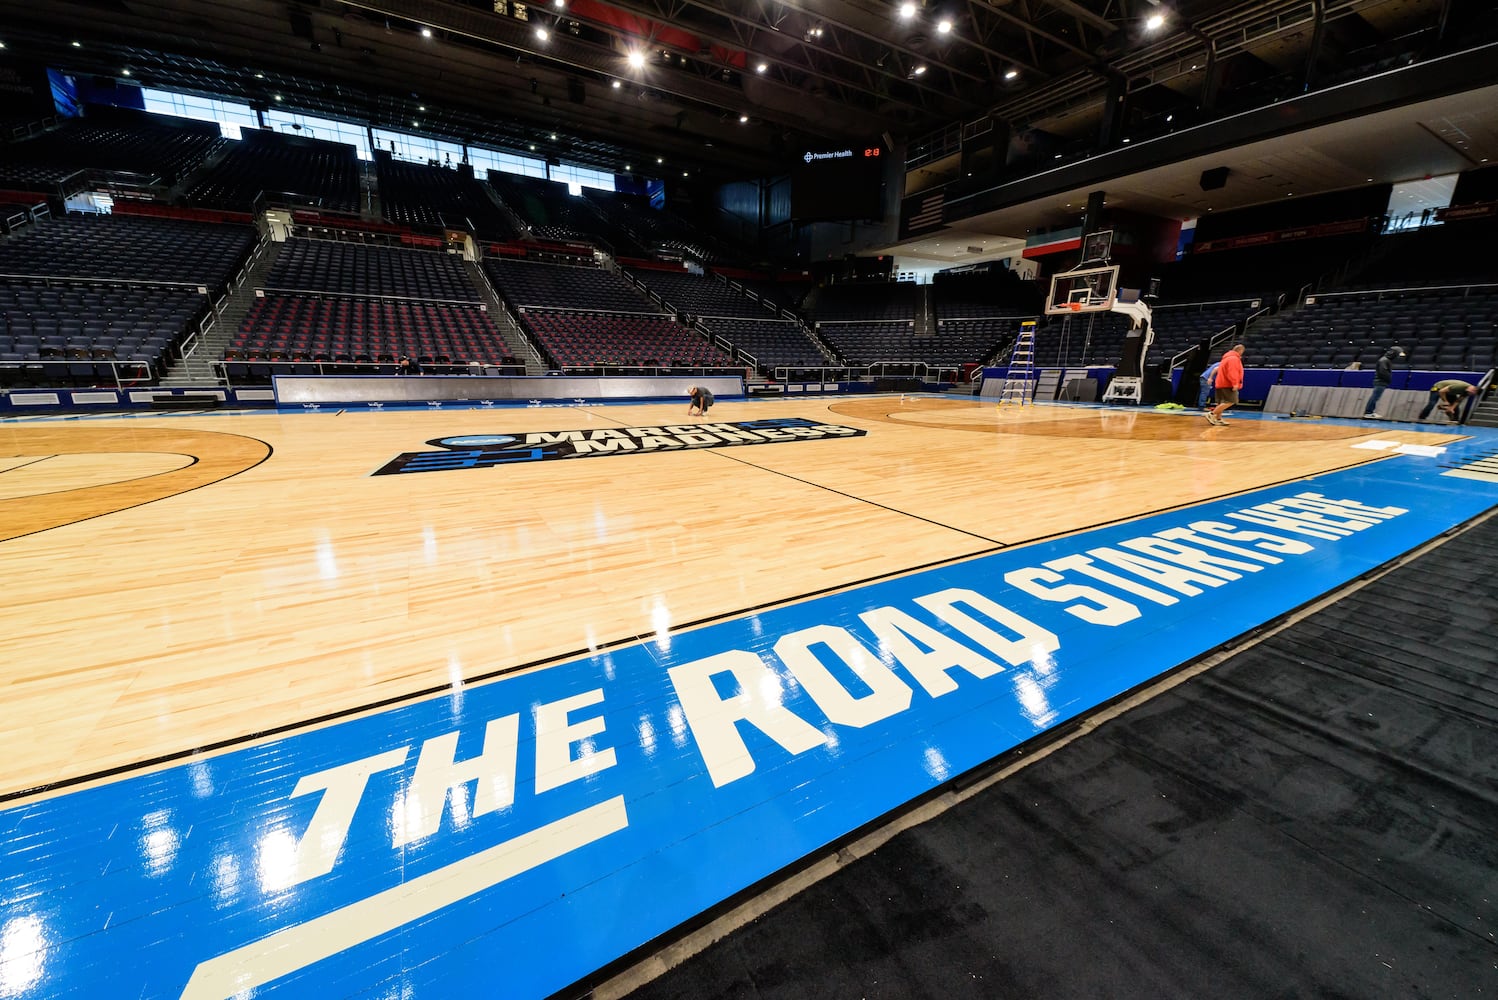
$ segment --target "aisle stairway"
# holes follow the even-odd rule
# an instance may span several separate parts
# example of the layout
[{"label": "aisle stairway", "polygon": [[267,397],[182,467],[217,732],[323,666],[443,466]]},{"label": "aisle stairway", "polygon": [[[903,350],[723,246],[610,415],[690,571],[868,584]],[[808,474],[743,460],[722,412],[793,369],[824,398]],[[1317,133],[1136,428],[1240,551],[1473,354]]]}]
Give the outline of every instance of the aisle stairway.
[{"label": "aisle stairway", "polygon": [[232,285],[221,313],[217,316],[213,325],[198,341],[189,357],[176,359],[163,376],[160,384],[164,386],[193,386],[216,385],[222,383],[213,367],[213,362],[223,359],[224,353],[256,300],[255,292],[258,287],[263,287],[266,277],[284,245],[266,237],[258,244],[238,282]]}]

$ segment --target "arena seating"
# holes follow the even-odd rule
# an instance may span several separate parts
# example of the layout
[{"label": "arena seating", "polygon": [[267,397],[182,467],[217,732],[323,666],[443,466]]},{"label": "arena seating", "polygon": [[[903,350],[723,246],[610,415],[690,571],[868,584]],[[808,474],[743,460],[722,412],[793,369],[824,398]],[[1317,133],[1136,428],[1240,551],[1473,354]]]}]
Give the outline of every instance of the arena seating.
[{"label": "arena seating", "polygon": [[638,195],[590,190],[585,194],[610,220],[617,229],[627,232],[634,243],[660,259],[669,260],[694,260],[701,263],[750,259],[748,248],[732,248],[726,240],[704,232],[669,211],[652,208],[645,199]]},{"label": "arena seating", "polygon": [[201,284],[214,291],[221,290],[248,255],[257,239],[253,227],[125,216],[75,214],[37,222],[0,243],[0,275],[25,275]]},{"label": "arena seating", "polygon": [[700,368],[735,369],[735,363],[698,333],[663,315],[618,314],[541,310],[529,310],[520,317],[557,367],[598,369],[606,366]]},{"label": "arena seating", "polygon": [[917,344],[921,359],[944,365],[958,365],[989,361],[997,351],[1012,343],[1022,321],[1034,317],[1028,316],[994,316],[978,319],[943,319],[938,321],[937,336],[924,345]]},{"label": "arena seating", "polygon": [[513,308],[541,307],[621,312],[658,313],[662,311],[627,280],[601,268],[515,261],[489,257],[484,260],[483,267],[498,291]]},{"label": "arena seating", "polygon": [[509,207],[531,226],[531,235],[539,239],[563,242],[572,241],[603,245],[616,255],[644,257],[647,252],[633,240],[628,232],[607,220],[590,201],[570,194],[566,185],[559,182],[517,176],[490,170],[488,181]]},{"label": "arena seating", "polygon": [[735,348],[753,357],[760,371],[768,376],[776,367],[819,368],[832,365],[819,348],[797,322],[781,320],[713,317],[703,320],[710,332],[723,338]]},{"label": "arena seating", "polygon": [[5,147],[4,157],[0,157],[0,186],[50,188],[66,177],[84,169],[136,174],[146,183],[172,184],[225,144],[217,125],[141,114],[126,116],[114,111],[96,121],[91,118],[71,119],[53,129]]},{"label": "arena seating", "polygon": [[270,295],[256,301],[226,353],[228,361],[287,360],[298,361],[393,362],[404,354],[435,363],[513,363],[487,313],[471,305],[438,302],[388,301],[307,295]]},{"label": "arena seating", "polygon": [[831,285],[817,290],[804,301],[803,306],[816,322],[870,321],[913,321],[920,292],[919,286],[909,282],[888,283],[875,282],[869,283]]},{"label": "arena seating", "polygon": [[[0,278],[0,384],[11,386],[51,384],[113,384],[112,360],[150,364],[153,374],[159,374],[169,350],[208,309],[208,298],[191,288],[63,284]],[[59,365],[27,366],[25,361],[68,361],[66,369]]]},{"label": "arena seating", "polygon": [[376,159],[381,209],[386,220],[396,225],[426,228],[439,227],[463,230],[484,239],[510,240],[516,236],[513,226],[470,171],[398,161],[383,152],[377,152]]},{"label": "arena seating", "polygon": [[365,296],[386,296],[408,299],[479,302],[481,294],[473,287],[459,257],[435,251],[376,246],[317,239],[293,239],[286,242],[265,280],[266,289],[321,292]]},{"label": "arena seating", "polygon": [[1149,351],[1152,362],[1168,364],[1175,355],[1204,341],[1232,326],[1245,320],[1256,311],[1250,299],[1231,301],[1156,305],[1153,312],[1154,343]]},{"label": "arena seating", "polygon": [[1001,268],[993,271],[935,275],[932,284],[934,308],[938,317],[943,320],[1027,315],[1034,319],[1040,315],[1045,300],[1035,281],[1024,281],[1007,269]]},{"label": "arena seating", "polygon": [[778,309],[786,309],[794,312],[799,310],[803,301],[811,290],[813,286],[810,280],[784,281],[754,280],[740,280],[740,284],[760,297],[762,301]]},{"label": "arena seating", "polygon": [[248,211],[262,192],[278,201],[314,207],[330,212],[358,213],[360,202],[360,166],[354,146],[246,128],[240,141],[231,145],[229,152],[185,193],[187,203],[212,208]]},{"label": "arena seating", "polygon": [[1418,369],[1483,370],[1498,364],[1498,285],[1465,288],[1421,288],[1355,293],[1327,293],[1316,296],[1313,303],[1254,325],[1248,344],[1253,364],[1264,366],[1343,368],[1356,361],[1369,368],[1391,344],[1398,343],[1408,352],[1407,366]]},{"label": "arena seating", "polygon": [[769,318],[773,315],[766,306],[745,296],[718,279],[684,272],[672,272],[649,269],[640,269],[631,273],[676,310],[697,317],[739,317],[757,319]]},{"label": "arena seating", "polygon": [[[1073,317],[1051,316],[1039,325],[1036,333],[1035,360],[1038,365],[1047,366],[1115,365],[1121,357],[1123,343],[1132,322],[1126,315],[1109,312],[1096,313],[1080,313]],[[1163,363],[1162,356],[1157,355],[1151,360]]]}]

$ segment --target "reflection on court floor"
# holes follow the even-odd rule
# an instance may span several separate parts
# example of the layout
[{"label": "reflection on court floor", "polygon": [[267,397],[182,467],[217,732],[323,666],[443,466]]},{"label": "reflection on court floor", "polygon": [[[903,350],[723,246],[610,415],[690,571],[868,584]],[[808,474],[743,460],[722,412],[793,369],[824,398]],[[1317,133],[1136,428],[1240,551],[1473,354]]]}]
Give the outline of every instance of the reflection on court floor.
[{"label": "reflection on court floor", "polygon": [[[550,995],[746,888],[964,772],[1354,578],[1491,507],[1498,485],[1443,473],[1492,447],[1450,436],[1435,456],[1353,447],[1381,437],[1362,432],[1310,441],[1244,441],[1158,439],[1155,514],[1127,510],[1137,483],[1085,488],[1096,470],[1068,468],[1051,437],[1049,470],[993,487],[991,508],[957,528],[941,519],[941,489],[965,484],[972,443],[950,429],[898,426],[907,415],[819,411],[816,418],[866,431],[856,439],[417,476],[369,476],[389,455],[443,435],[386,423],[351,431],[352,456],[324,456],[322,509],[350,507],[332,519],[298,494],[300,427],[326,417],[264,418],[273,456],[211,487],[11,539],[0,552],[13,566],[57,550],[54,535],[97,531],[99,566],[172,523],[213,501],[250,515],[236,491],[251,476],[265,508],[306,515],[296,529],[239,530],[219,577],[249,572],[237,623],[217,604],[169,613],[196,642],[225,648],[222,675],[207,647],[196,675],[157,679],[160,704],[216,721],[229,746],[20,800],[0,814],[5,900],[3,974],[8,995],[350,996]],[[316,642],[331,648],[324,685],[360,686],[357,651],[373,645],[371,670],[417,669],[382,684],[424,694],[256,740],[223,696],[256,661],[317,660]],[[768,484],[920,541],[880,553],[882,533],[853,533],[760,554],[771,519],[737,524],[773,493]],[[523,633],[570,614],[594,647],[537,668],[462,645]],[[1331,471],[1264,488],[1228,491],[1238,452],[1291,446]],[[685,615],[664,588],[686,567],[709,565],[686,538],[712,523],[715,561],[748,564]],[[617,580],[620,537],[639,577],[625,615],[603,610],[595,570]],[[258,616],[296,623],[352,609],[365,612],[346,639],[255,625]],[[878,502],[839,488],[885,467],[925,481],[882,486]],[[53,633],[52,641],[99,673],[116,654]],[[110,720],[107,708],[79,742],[146,729],[152,718]],[[10,681],[54,686],[57,717],[68,681],[30,660]],[[1009,520],[1040,481],[1049,485],[1035,508],[1071,505],[1069,532],[1056,512]],[[983,428],[1010,457],[1042,436]],[[578,414],[606,427],[652,426],[640,413]],[[653,508],[623,495],[632,476],[654,484]],[[551,430],[488,413],[489,432]],[[418,548],[380,546],[407,518]],[[263,715],[279,720],[296,691],[267,695]],[[530,590],[508,589],[501,573],[531,566]],[[32,651],[49,640],[34,629],[6,643]],[[355,501],[394,489],[377,516]],[[491,529],[463,542],[483,503]],[[589,490],[560,514],[542,502]],[[169,627],[152,639],[164,654],[181,638]],[[444,633],[428,624],[450,594]],[[1110,420],[1099,419],[1089,441],[1108,441]],[[1096,496],[1116,498],[1119,511],[1092,508]],[[1191,420],[1138,413],[1136,423]],[[1027,532],[1050,540],[1001,546]],[[326,706],[315,684],[305,705]]]}]

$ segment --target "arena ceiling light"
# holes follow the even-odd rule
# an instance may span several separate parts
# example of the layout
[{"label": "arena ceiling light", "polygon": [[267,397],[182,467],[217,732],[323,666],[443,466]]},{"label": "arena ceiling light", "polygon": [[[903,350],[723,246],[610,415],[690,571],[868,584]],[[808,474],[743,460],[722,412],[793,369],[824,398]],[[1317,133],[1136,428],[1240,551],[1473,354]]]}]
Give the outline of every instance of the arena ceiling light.
[{"label": "arena ceiling light", "polygon": [[944,18],[938,22],[937,28],[938,34],[949,34],[953,27],[953,22],[949,19]]},{"label": "arena ceiling light", "polygon": [[611,87],[614,89],[621,89],[622,85],[621,81],[616,79],[611,81]]},{"label": "arena ceiling light", "polygon": [[749,119],[749,115],[741,114],[739,117],[739,121],[741,124],[748,123]]},{"label": "arena ceiling light", "polygon": [[77,48],[81,48],[83,44],[79,41],[75,40],[71,42],[72,47]]},{"label": "arena ceiling light", "polygon": [[901,19],[905,20],[909,20],[914,18],[917,12],[917,6],[912,2],[903,2],[898,9],[898,14]]},{"label": "arena ceiling light", "polygon": [[535,31],[535,35],[538,40],[544,42],[549,39],[549,33],[545,27],[537,27]]},{"label": "arena ceiling light", "polygon": [[912,71],[912,75],[918,76],[922,75],[927,71],[927,67],[923,64],[915,66]]},{"label": "arena ceiling light", "polygon": [[1151,31],[1155,31],[1163,27],[1166,21],[1166,15],[1162,12],[1157,11],[1149,16],[1145,21],[1145,28]]},{"label": "arena ceiling light", "polygon": [[627,55],[627,62],[629,66],[635,69],[642,69],[645,64],[645,56],[638,50],[631,50]]},{"label": "arena ceiling light", "polygon": [[756,67],[756,72],[762,74],[766,72],[768,68],[768,64],[764,62],[759,62]]},{"label": "arena ceiling light", "polygon": [[432,28],[423,26],[421,29],[421,37],[431,39],[433,36]]},{"label": "arena ceiling light", "polygon": [[1019,76],[1019,72],[1017,69],[1011,68],[1004,73],[1004,80],[1014,80]]}]

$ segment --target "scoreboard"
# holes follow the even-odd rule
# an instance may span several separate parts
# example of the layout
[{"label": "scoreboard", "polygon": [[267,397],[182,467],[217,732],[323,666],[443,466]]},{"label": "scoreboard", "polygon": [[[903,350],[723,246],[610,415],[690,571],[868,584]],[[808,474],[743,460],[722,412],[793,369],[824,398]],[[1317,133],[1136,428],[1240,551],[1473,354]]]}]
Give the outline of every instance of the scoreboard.
[{"label": "scoreboard", "polygon": [[869,220],[883,218],[885,168],[891,156],[879,139],[861,145],[809,148],[800,153],[791,174],[792,218],[800,222]]}]

